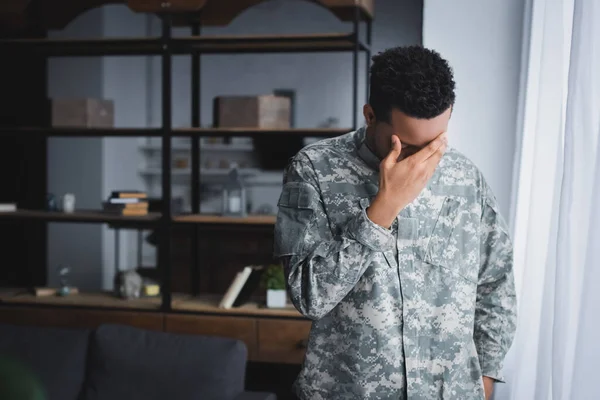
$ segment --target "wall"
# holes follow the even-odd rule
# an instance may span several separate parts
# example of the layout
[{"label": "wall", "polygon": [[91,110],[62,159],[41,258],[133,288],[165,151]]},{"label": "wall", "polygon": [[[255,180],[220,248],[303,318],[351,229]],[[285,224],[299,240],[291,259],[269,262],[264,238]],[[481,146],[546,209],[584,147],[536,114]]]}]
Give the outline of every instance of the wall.
[{"label": "wall", "polygon": [[524,0],[490,0],[483,2],[464,0],[425,0],[423,16],[423,44],[439,51],[453,65],[457,86],[457,100],[449,131],[451,144],[463,152],[479,166],[496,195],[503,214],[508,220],[511,192],[513,162],[515,149],[517,99],[518,94]]},{"label": "wall", "polygon": [[[68,192],[74,193],[76,197],[76,208],[98,209],[101,196],[102,166],[102,138],[50,138],[48,142],[48,191],[59,197]],[[49,285],[58,285],[57,267],[60,263],[71,266],[71,283],[83,289],[99,289],[102,266],[102,254],[101,227],[97,224],[76,224],[50,223],[48,229],[48,269]],[[51,98],[102,97],[103,66],[101,58],[80,58],[50,58],[48,66],[48,93]],[[103,30],[103,15],[101,9],[89,11],[81,16],[64,30],[50,33],[50,37],[99,37]]]}]

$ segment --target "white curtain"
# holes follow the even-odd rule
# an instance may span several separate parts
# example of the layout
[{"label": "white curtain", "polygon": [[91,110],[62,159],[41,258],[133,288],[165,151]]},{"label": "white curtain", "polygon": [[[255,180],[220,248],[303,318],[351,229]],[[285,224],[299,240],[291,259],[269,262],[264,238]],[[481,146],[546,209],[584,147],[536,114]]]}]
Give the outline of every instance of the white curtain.
[{"label": "white curtain", "polygon": [[519,108],[518,140],[511,221],[515,246],[515,270],[519,304],[519,323],[516,338],[506,361],[505,372],[508,381],[507,385],[497,385],[495,400],[600,400],[600,311],[600,153],[599,146],[600,124],[600,0],[526,0],[521,90]]}]

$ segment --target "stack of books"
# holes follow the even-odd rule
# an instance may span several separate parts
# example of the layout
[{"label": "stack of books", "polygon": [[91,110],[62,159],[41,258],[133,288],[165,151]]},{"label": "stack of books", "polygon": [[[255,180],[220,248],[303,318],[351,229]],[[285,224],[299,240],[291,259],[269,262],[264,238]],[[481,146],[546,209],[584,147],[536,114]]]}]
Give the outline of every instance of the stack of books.
[{"label": "stack of books", "polygon": [[104,212],[117,215],[128,216],[143,216],[148,214],[148,195],[144,192],[132,190],[126,191],[113,191],[107,201],[103,202],[103,208]]}]

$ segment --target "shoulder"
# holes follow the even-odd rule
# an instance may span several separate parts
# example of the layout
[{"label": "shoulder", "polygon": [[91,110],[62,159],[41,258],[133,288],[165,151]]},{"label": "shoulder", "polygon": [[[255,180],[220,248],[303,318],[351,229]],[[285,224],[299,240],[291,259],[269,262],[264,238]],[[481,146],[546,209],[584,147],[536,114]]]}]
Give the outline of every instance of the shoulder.
[{"label": "shoulder", "polygon": [[357,132],[353,131],[336,137],[319,140],[304,147],[290,160],[290,164],[303,168],[310,168],[316,171],[324,171],[343,163],[356,154],[357,150],[356,137]]},{"label": "shoulder", "polygon": [[438,181],[441,186],[454,188],[464,191],[483,203],[490,201],[495,202],[495,198],[482,172],[473,161],[461,152],[454,148],[450,147],[446,152],[440,164],[440,172]]},{"label": "shoulder", "polygon": [[355,152],[357,148],[356,141],[356,132],[350,132],[339,136],[320,140],[306,146],[297,155],[303,155],[307,158],[312,160],[317,161],[330,157],[345,157]]},{"label": "shoulder", "polygon": [[480,170],[473,161],[464,154],[455,148],[449,147],[444,155],[440,164],[441,169],[447,174],[450,174],[447,178],[459,181],[472,178],[475,178],[481,174]]}]

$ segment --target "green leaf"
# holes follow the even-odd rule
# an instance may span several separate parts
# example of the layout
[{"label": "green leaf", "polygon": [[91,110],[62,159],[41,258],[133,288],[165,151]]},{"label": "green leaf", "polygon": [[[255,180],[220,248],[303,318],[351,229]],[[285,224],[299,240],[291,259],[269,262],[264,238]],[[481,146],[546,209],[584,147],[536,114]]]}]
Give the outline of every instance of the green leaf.
[{"label": "green leaf", "polygon": [[277,264],[268,265],[262,275],[262,285],[264,289],[277,290],[286,290],[286,285],[283,267]]}]

